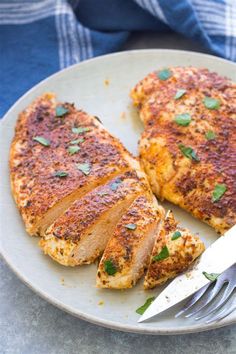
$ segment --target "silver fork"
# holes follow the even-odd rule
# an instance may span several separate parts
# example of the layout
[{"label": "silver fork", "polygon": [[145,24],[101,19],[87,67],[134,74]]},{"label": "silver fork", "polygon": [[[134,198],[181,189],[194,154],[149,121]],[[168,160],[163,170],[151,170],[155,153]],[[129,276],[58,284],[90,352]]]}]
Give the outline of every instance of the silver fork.
[{"label": "silver fork", "polygon": [[223,273],[213,282],[208,284],[194,294],[184,307],[174,316],[178,317],[183,314],[186,317],[194,317],[196,321],[206,317],[206,323],[209,323],[220,320],[227,316],[231,313],[236,309],[236,264],[228,269]]}]

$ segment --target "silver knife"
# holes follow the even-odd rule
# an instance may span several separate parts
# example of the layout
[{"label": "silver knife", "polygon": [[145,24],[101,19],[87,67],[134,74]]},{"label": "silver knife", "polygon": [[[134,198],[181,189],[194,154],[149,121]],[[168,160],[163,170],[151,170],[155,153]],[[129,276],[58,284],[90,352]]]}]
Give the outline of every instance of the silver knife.
[{"label": "silver knife", "polygon": [[198,290],[210,282],[203,274],[203,272],[212,273],[222,273],[231,266],[236,263],[236,224],[234,226],[207,248],[193,267],[192,270],[180,275],[173,280],[152,303],[138,321],[138,322],[142,322],[166,310],[193,294]]}]

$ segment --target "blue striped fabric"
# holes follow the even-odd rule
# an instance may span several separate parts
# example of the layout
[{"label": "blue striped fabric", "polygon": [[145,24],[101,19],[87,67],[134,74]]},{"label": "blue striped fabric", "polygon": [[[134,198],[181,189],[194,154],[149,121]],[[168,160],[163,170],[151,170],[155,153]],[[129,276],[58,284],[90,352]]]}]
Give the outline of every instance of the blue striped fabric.
[{"label": "blue striped fabric", "polygon": [[214,54],[236,62],[236,0],[230,0],[98,0],[0,0],[0,116],[2,116],[14,101],[26,91],[38,82],[56,71],[91,57],[119,50],[132,31],[149,30],[160,32],[174,31],[199,42]]}]

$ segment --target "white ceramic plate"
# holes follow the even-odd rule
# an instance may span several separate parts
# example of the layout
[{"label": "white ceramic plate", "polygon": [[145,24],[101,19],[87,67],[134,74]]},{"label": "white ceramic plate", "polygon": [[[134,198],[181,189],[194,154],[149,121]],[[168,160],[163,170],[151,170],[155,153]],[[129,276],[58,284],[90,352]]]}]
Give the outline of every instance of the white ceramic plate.
[{"label": "white ceramic plate", "polygon": [[[92,114],[99,116],[108,130],[121,139],[128,149],[136,154],[137,150],[137,142],[142,130],[142,126],[129,98],[129,91],[136,83],[152,70],[167,66],[188,65],[204,67],[230,77],[236,82],[236,65],[232,63],[212,56],[189,52],[170,50],[144,50],[118,53],[97,58],[73,66],[54,75],[40,83],[19,99],[6,115],[0,125],[1,177],[0,189],[1,201],[0,209],[1,227],[1,249],[4,258],[17,275],[29,286],[40,295],[53,304],[66,311],[87,321],[108,327],[125,331],[155,334],[170,334],[196,332],[225,325],[236,322],[236,317],[235,313],[223,320],[209,325],[189,319],[174,319],[175,308],[161,315],[153,322],[137,324],[138,316],[135,312],[136,308],[143,304],[148,297],[158,294],[160,290],[148,291],[142,290],[142,281],[133,289],[125,291],[100,290],[95,288],[95,277],[96,265],[67,268],[59,265],[43,254],[37,246],[38,238],[30,238],[26,233],[20,216],[13,201],[10,189],[8,167],[8,153],[18,113],[24,109],[32,100],[46,91],[54,91],[60,100],[74,102],[79,107]],[[194,232],[198,232],[207,246],[218,237],[211,228],[196,220],[180,209],[171,205],[176,215],[177,219]]]}]

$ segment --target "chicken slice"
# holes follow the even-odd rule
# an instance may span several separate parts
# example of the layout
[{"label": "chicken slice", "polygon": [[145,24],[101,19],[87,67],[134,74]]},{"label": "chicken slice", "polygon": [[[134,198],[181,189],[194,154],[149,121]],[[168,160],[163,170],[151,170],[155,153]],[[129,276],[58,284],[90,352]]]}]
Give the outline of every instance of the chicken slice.
[{"label": "chicken slice", "polygon": [[76,109],[73,104],[65,103],[57,103],[54,94],[45,94],[38,98],[24,111],[20,115],[16,125],[15,134],[11,147],[10,156],[11,185],[13,194],[26,226],[26,230],[30,235],[43,234],[47,227],[76,200],[98,186],[103,184],[126,171],[139,168],[139,164],[124,147],[121,142],[106,131],[103,126],[96,118]]},{"label": "chicken slice", "polygon": [[119,289],[130,288],[135,285],[138,280],[143,274],[149,260],[150,254],[153,246],[159,223],[164,213],[163,208],[158,205],[155,197],[151,197],[151,199],[145,196],[139,196],[133,203],[128,210],[119,221],[113,234],[107,245],[99,265],[97,275],[97,287],[102,288],[108,288]]},{"label": "chicken slice", "polygon": [[44,236],[39,243],[44,252],[60,263],[67,266],[72,266],[91,263],[102,253],[117,223],[123,214],[137,196],[144,193],[150,193],[149,189],[145,188],[145,176],[142,182],[135,172],[127,172],[127,173],[114,179],[105,185],[95,188],[83,197],[77,200],[49,227]]},{"label": "chicken slice", "polygon": [[188,229],[179,226],[174,217],[173,213],[169,211],[159,231],[152,253],[149,266],[145,277],[144,284],[144,289],[151,289],[158,285],[164,284],[169,279],[173,278],[178,274],[186,270],[195,259],[203,252],[205,248],[203,243],[198,236],[192,235]]}]

